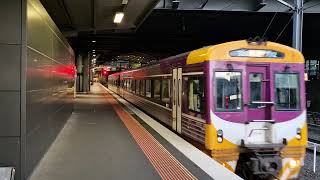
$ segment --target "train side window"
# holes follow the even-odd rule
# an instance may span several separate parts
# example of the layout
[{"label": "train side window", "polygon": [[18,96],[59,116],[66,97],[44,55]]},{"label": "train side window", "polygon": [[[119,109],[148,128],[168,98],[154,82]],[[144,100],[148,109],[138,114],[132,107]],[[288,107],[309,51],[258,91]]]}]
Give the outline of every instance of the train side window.
[{"label": "train side window", "polygon": [[127,90],[128,92],[130,85],[130,79],[127,79],[126,91]]},{"label": "train side window", "polygon": [[151,80],[146,80],[146,97],[150,97],[151,99]]},{"label": "train side window", "polygon": [[140,83],[140,95],[145,96],[145,80],[141,80]]},{"label": "train side window", "polygon": [[132,87],[131,85],[132,89],[132,93],[135,93],[136,84],[136,80],[132,80]]},{"label": "train side window", "polygon": [[161,94],[162,92],[161,97],[162,102],[166,103],[170,103],[170,80],[168,79],[164,79],[163,81],[162,79],[162,84],[161,89],[162,87]]},{"label": "train side window", "polygon": [[215,72],[215,92],[216,110],[219,111],[238,111],[242,110],[242,85],[241,76],[242,78],[241,72]]},{"label": "train side window", "polygon": [[161,86],[161,80],[154,80],[153,83],[154,81],[153,86],[153,98],[157,100],[160,100],[160,96]]},{"label": "train side window", "polygon": [[136,80],[136,94],[140,94],[140,80]]},{"label": "train side window", "polygon": [[204,85],[204,80],[202,76],[200,78],[200,76],[198,77],[194,77],[188,78],[188,108],[189,110],[201,113],[204,113],[205,111],[205,104]]},{"label": "train side window", "polygon": [[275,85],[276,109],[279,110],[299,110],[300,99],[299,90],[299,74],[297,73],[276,73],[275,76]]}]

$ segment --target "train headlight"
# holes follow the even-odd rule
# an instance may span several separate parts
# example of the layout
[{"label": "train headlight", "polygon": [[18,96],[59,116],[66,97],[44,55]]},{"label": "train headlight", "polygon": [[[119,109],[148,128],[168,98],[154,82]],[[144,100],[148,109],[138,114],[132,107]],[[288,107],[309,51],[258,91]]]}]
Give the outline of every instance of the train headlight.
[{"label": "train headlight", "polygon": [[297,167],[298,166],[298,162],[296,160],[292,159],[291,161],[290,159],[289,165],[291,169],[292,167],[292,169]]},{"label": "train headlight", "polygon": [[222,143],[223,139],[223,132],[220,128],[217,132],[217,141],[218,143]]},{"label": "train headlight", "polygon": [[297,129],[296,139],[300,140],[301,138],[301,130],[302,129],[298,128]]}]

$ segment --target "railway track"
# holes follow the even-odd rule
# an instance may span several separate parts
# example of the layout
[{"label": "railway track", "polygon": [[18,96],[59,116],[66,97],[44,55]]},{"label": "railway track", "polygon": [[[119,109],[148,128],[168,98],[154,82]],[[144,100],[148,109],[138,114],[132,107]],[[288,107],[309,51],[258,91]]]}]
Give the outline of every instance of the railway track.
[{"label": "railway track", "polygon": [[320,131],[320,124],[316,124],[308,123],[308,128],[315,129],[319,129]]},{"label": "railway track", "polygon": [[318,124],[316,124],[308,123],[308,127],[309,135],[308,141],[314,143],[320,144],[320,125]]}]

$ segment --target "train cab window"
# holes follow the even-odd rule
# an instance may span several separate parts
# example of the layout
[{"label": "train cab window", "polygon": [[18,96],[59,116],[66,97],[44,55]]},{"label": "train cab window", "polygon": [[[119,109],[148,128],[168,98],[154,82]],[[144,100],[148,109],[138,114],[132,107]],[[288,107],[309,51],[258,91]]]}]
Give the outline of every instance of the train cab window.
[{"label": "train cab window", "polygon": [[136,94],[140,94],[140,80],[136,80]]},{"label": "train cab window", "polygon": [[219,111],[238,111],[242,110],[242,94],[241,96],[242,89],[241,72],[215,72],[215,82],[216,110]]},{"label": "train cab window", "polygon": [[299,74],[297,73],[276,73],[275,76],[275,85],[276,109],[281,111],[282,110],[298,110],[300,101],[299,96]]},{"label": "train cab window", "polygon": [[[250,102],[253,101],[262,101],[262,79],[263,81],[262,74],[260,73],[251,73],[249,74],[250,90]],[[249,107],[252,108],[258,108],[259,106],[259,104],[250,104]]]},{"label": "train cab window", "polygon": [[170,80],[168,79],[164,79],[163,81],[162,79],[162,84],[161,89],[162,87],[161,94],[162,92],[161,98],[162,102],[167,103],[167,105],[170,101]]},{"label": "train cab window", "polygon": [[159,80],[154,80],[153,83],[153,98],[157,100],[160,100],[160,95],[161,85],[161,81]]},{"label": "train cab window", "polygon": [[146,97],[150,97],[151,99],[151,80],[146,80]]},{"label": "train cab window", "polygon": [[197,112],[202,113],[205,111],[205,104],[204,85],[204,81],[203,77],[193,77],[188,79],[188,102],[189,102],[188,106],[189,110]]},{"label": "train cab window", "polygon": [[140,80],[140,95],[144,96],[145,94],[145,80]]}]

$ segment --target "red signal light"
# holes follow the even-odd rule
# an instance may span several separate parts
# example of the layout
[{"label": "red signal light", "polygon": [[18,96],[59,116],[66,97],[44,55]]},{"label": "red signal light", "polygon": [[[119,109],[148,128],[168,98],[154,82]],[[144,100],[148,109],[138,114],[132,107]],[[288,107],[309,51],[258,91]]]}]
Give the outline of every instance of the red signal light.
[{"label": "red signal light", "polygon": [[107,70],[103,69],[102,71],[102,75],[107,75]]}]

